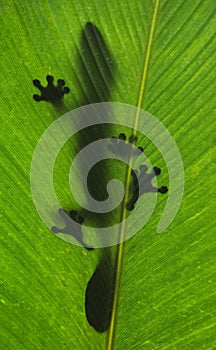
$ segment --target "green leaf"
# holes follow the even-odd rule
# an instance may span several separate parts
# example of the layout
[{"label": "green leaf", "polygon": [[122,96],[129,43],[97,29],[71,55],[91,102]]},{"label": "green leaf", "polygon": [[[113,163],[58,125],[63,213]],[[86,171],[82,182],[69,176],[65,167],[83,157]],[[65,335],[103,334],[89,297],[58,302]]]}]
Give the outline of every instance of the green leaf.
[{"label": "green leaf", "polygon": [[[7,350],[38,349],[165,349],[214,349],[216,316],[215,309],[215,263],[214,216],[215,198],[213,194],[215,154],[216,149],[213,135],[216,124],[213,114],[215,107],[214,44],[215,4],[214,0],[144,1],[116,1],[50,0],[37,2],[4,0],[0,4],[2,50],[0,75],[1,85],[2,146],[1,150],[2,186],[1,255],[2,259],[1,336],[2,347]],[[83,105],[100,101],[120,102],[141,107],[157,117],[171,133],[181,153],[185,170],[185,192],[180,210],[171,225],[161,234],[156,234],[156,228],[166,202],[166,196],[159,198],[153,216],[143,229],[123,245],[102,250],[88,251],[59,239],[42,222],[35,209],[30,190],[30,170],[33,153],[39,139],[51,123],[66,112]],[[55,167],[54,182],[59,200],[64,210],[79,209],[71,197],[68,182],[68,170],[72,159],[81,148],[96,138],[93,130],[87,130],[65,144]],[[58,105],[34,101],[32,95],[38,93],[37,89],[32,83],[33,79],[39,79],[44,86],[47,74],[64,80],[70,91]],[[103,200],[107,177],[124,177],[126,169],[111,160],[104,165],[100,164],[93,174],[90,185],[97,200]],[[144,145],[146,154],[154,165],[163,169],[159,184],[168,184],[166,165],[156,147],[142,137],[138,142]],[[96,225],[119,222],[120,207],[112,218],[86,215],[86,223]],[[129,135],[130,131],[119,126],[111,129],[96,129],[102,137],[125,132]],[[102,181],[95,190],[93,178],[98,171],[103,172]],[[115,308],[110,316],[109,308],[113,299]],[[111,317],[110,329],[106,332],[109,322]]]}]

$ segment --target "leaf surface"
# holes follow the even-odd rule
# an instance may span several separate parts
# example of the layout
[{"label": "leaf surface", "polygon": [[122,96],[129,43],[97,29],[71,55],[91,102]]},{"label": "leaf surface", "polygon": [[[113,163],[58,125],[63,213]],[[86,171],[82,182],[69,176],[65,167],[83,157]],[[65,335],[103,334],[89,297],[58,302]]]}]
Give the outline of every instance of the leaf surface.
[{"label": "leaf surface", "polygon": [[[1,21],[1,109],[3,139],[1,151],[2,185],[1,205],[2,209],[1,232],[2,282],[1,334],[3,349],[78,349],[108,349],[110,332],[98,332],[90,326],[85,314],[85,298],[86,288],[102,257],[101,250],[89,251],[67,243],[54,236],[41,221],[32,202],[29,179],[32,156],[37,143],[42,134],[52,122],[67,111],[89,103],[107,101],[137,105],[141,95],[141,107],[157,117],[169,130],[180,150],[185,168],[185,192],[180,210],[170,227],[160,235],[155,231],[166,201],[166,197],[160,197],[153,216],[146,226],[125,244],[124,258],[122,264],[117,317],[113,325],[114,343],[113,349],[214,349],[216,345],[214,336],[216,320],[215,305],[215,221],[214,216],[215,198],[213,194],[215,155],[216,150],[213,135],[216,124],[213,114],[215,109],[214,41],[215,5],[214,0],[196,1],[123,1],[42,1],[1,1],[0,11]],[[67,170],[73,157],[84,144],[91,141],[91,135],[86,132],[81,140],[77,136],[66,144],[57,162],[54,175],[54,181],[59,199],[63,207],[68,210],[77,203],[71,201],[70,190],[67,183]],[[37,92],[32,83],[32,79],[39,79],[43,85],[47,74],[63,79],[71,91],[58,107],[46,102],[37,103],[31,96]],[[158,182],[168,184],[168,177],[163,159],[156,147],[144,139],[139,139],[152,163],[164,169]],[[141,85],[156,5],[159,9],[156,14],[143,91]],[[85,29],[88,22],[95,24],[101,34],[99,49],[91,31]],[[116,177],[122,168],[117,162],[114,166],[107,164],[111,177]],[[108,131],[116,134],[125,131],[120,127]],[[99,188],[98,197],[103,196],[104,190]],[[108,253],[115,257],[115,247]],[[105,216],[102,220],[109,222],[109,218]],[[112,220],[117,220],[117,213]]]}]

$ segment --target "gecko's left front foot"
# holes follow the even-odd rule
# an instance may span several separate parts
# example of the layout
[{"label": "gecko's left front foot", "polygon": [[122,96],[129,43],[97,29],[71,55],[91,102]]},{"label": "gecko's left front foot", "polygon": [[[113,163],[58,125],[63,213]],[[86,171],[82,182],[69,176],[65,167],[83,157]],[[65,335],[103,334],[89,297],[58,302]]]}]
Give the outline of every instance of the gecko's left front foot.
[{"label": "gecko's left front foot", "polygon": [[57,79],[57,83],[56,87],[53,83],[54,79],[54,77],[50,75],[47,75],[46,78],[47,82],[47,86],[43,87],[38,79],[33,80],[33,84],[40,90],[41,94],[42,95],[35,94],[33,95],[33,99],[38,102],[41,101],[45,101],[49,102],[54,103],[58,102],[63,98],[64,94],[68,94],[71,90],[69,88],[64,86],[65,85],[65,81],[61,79]]}]

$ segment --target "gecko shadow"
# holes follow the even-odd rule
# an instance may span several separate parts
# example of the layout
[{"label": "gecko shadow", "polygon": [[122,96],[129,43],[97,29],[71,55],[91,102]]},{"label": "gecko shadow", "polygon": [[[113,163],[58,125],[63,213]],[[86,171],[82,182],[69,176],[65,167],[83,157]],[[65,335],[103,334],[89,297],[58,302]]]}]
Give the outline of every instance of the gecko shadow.
[{"label": "gecko shadow", "polygon": [[[108,101],[111,87],[114,81],[114,65],[108,49],[100,32],[94,24],[88,22],[83,29],[81,36],[81,46],[79,52],[78,63],[84,87],[84,98],[79,105],[83,105]],[[85,298],[85,307],[87,320],[92,327],[99,332],[105,332],[109,327],[113,301],[113,291],[115,271],[112,261],[110,248],[102,249],[102,254],[101,259],[87,286]],[[86,218],[94,224],[103,226],[110,222],[110,213],[104,214],[93,213],[83,209],[82,216],[73,208],[70,212],[69,216],[75,221],[73,225],[64,209],[60,208],[59,213],[65,222],[65,226],[62,230],[57,227],[52,227],[52,231],[56,234],[60,233],[71,234],[82,245],[89,250],[93,249],[87,245],[83,239],[81,228],[77,228],[76,223],[81,225]],[[99,201],[103,201],[107,198],[108,194],[106,190],[106,186],[109,180],[109,170],[105,161],[100,161],[90,171],[88,175],[88,191],[95,200]],[[57,86],[53,85],[54,80],[52,76],[47,76],[48,87],[43,87],[37,79],[33,81],[34,85],[40,90],[42,96],[36,95],[33,97],[37,102],[42,101],[50,102],[58,109],[63,107],[63,95],[69,92],[69,88],[64,87],[65,83],[63,80],[57,80]],[[97,140],[107,138],[112,134],[111,125],[106,123],[94,125],[81,130],[77,135],[78,152],[91,143]],[[85,171],[86,163],[82,160],[79,164],[81,177]],[[106,150],[104,150],[104,159],[106,159]]]},{"label": "gecko shadow", "polygon": [[[110,91],[114,82],[114,66],[112,58],[104,40],[98,28],[93,24],[88,22],[83,29],[81,36],[81,45],[79,53],[78,62],[85,90],[85,99],[82,105],[109,101]],[[87,285],[85,297],[85,305],[86,317],[90,325],[98,332],[105,332],[109,327],[113,301],[113,292],[115,272],[114,265],[112,261],[110,248],[103,248],[101,254],[101,258],[97,267]],[[98,201],[104,201],[108,195],[106,188],[109,178],[109,169],[106,161],[101,161],[94,165],[88,175],[88,191],[93,198]],[[97,140],[107,138],[112,134],[112,124],[98,124],[86,128],[80,131],[78,137],[78,144],[81,150],[89,144]],[[111,216],[109,212],[104,214],[89,212],[85,209],[81,214],[94,224],[104,226],[111,221]],[[80,164],[81,173],[85,171],[85,162]],[[104,151],[104,157],[106,160],[106,151]]]}]

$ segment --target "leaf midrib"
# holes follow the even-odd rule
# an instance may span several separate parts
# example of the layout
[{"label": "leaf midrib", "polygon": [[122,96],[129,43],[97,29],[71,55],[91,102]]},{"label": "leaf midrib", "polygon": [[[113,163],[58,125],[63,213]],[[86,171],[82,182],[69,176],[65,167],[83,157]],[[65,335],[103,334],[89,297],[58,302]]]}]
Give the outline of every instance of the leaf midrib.
[{"label": "leaf midrib", "polygon": [[[127,214],[126,203],[128,202],[129,196],[129,190],[131,178],[132,157],[129,162],[125,179],[125,195],[122,208],[121,221],[122,225],[120,225],[119,238],[120,243],[117,248],[116,265],[116,272],[113,301],[113,305],[110,326],[108,334],[107,345],[107,350],[114,350],[114,340],[116,325],[119,296],[124,255],[124,237],[126,230],[126,223],[125,225]],[[148,69],[153,39],[153,37],[157,16],[159,5],[159,0],[156,0],[153,13],[150,30],[146,53],[143,67],[142,76],[138,98],[136,106],[137,106],[134,125],[133,130],[133,135],[137,135],[137,129],[139,121],[140,113],[140,109],[143,105],[147,76]]]}]

